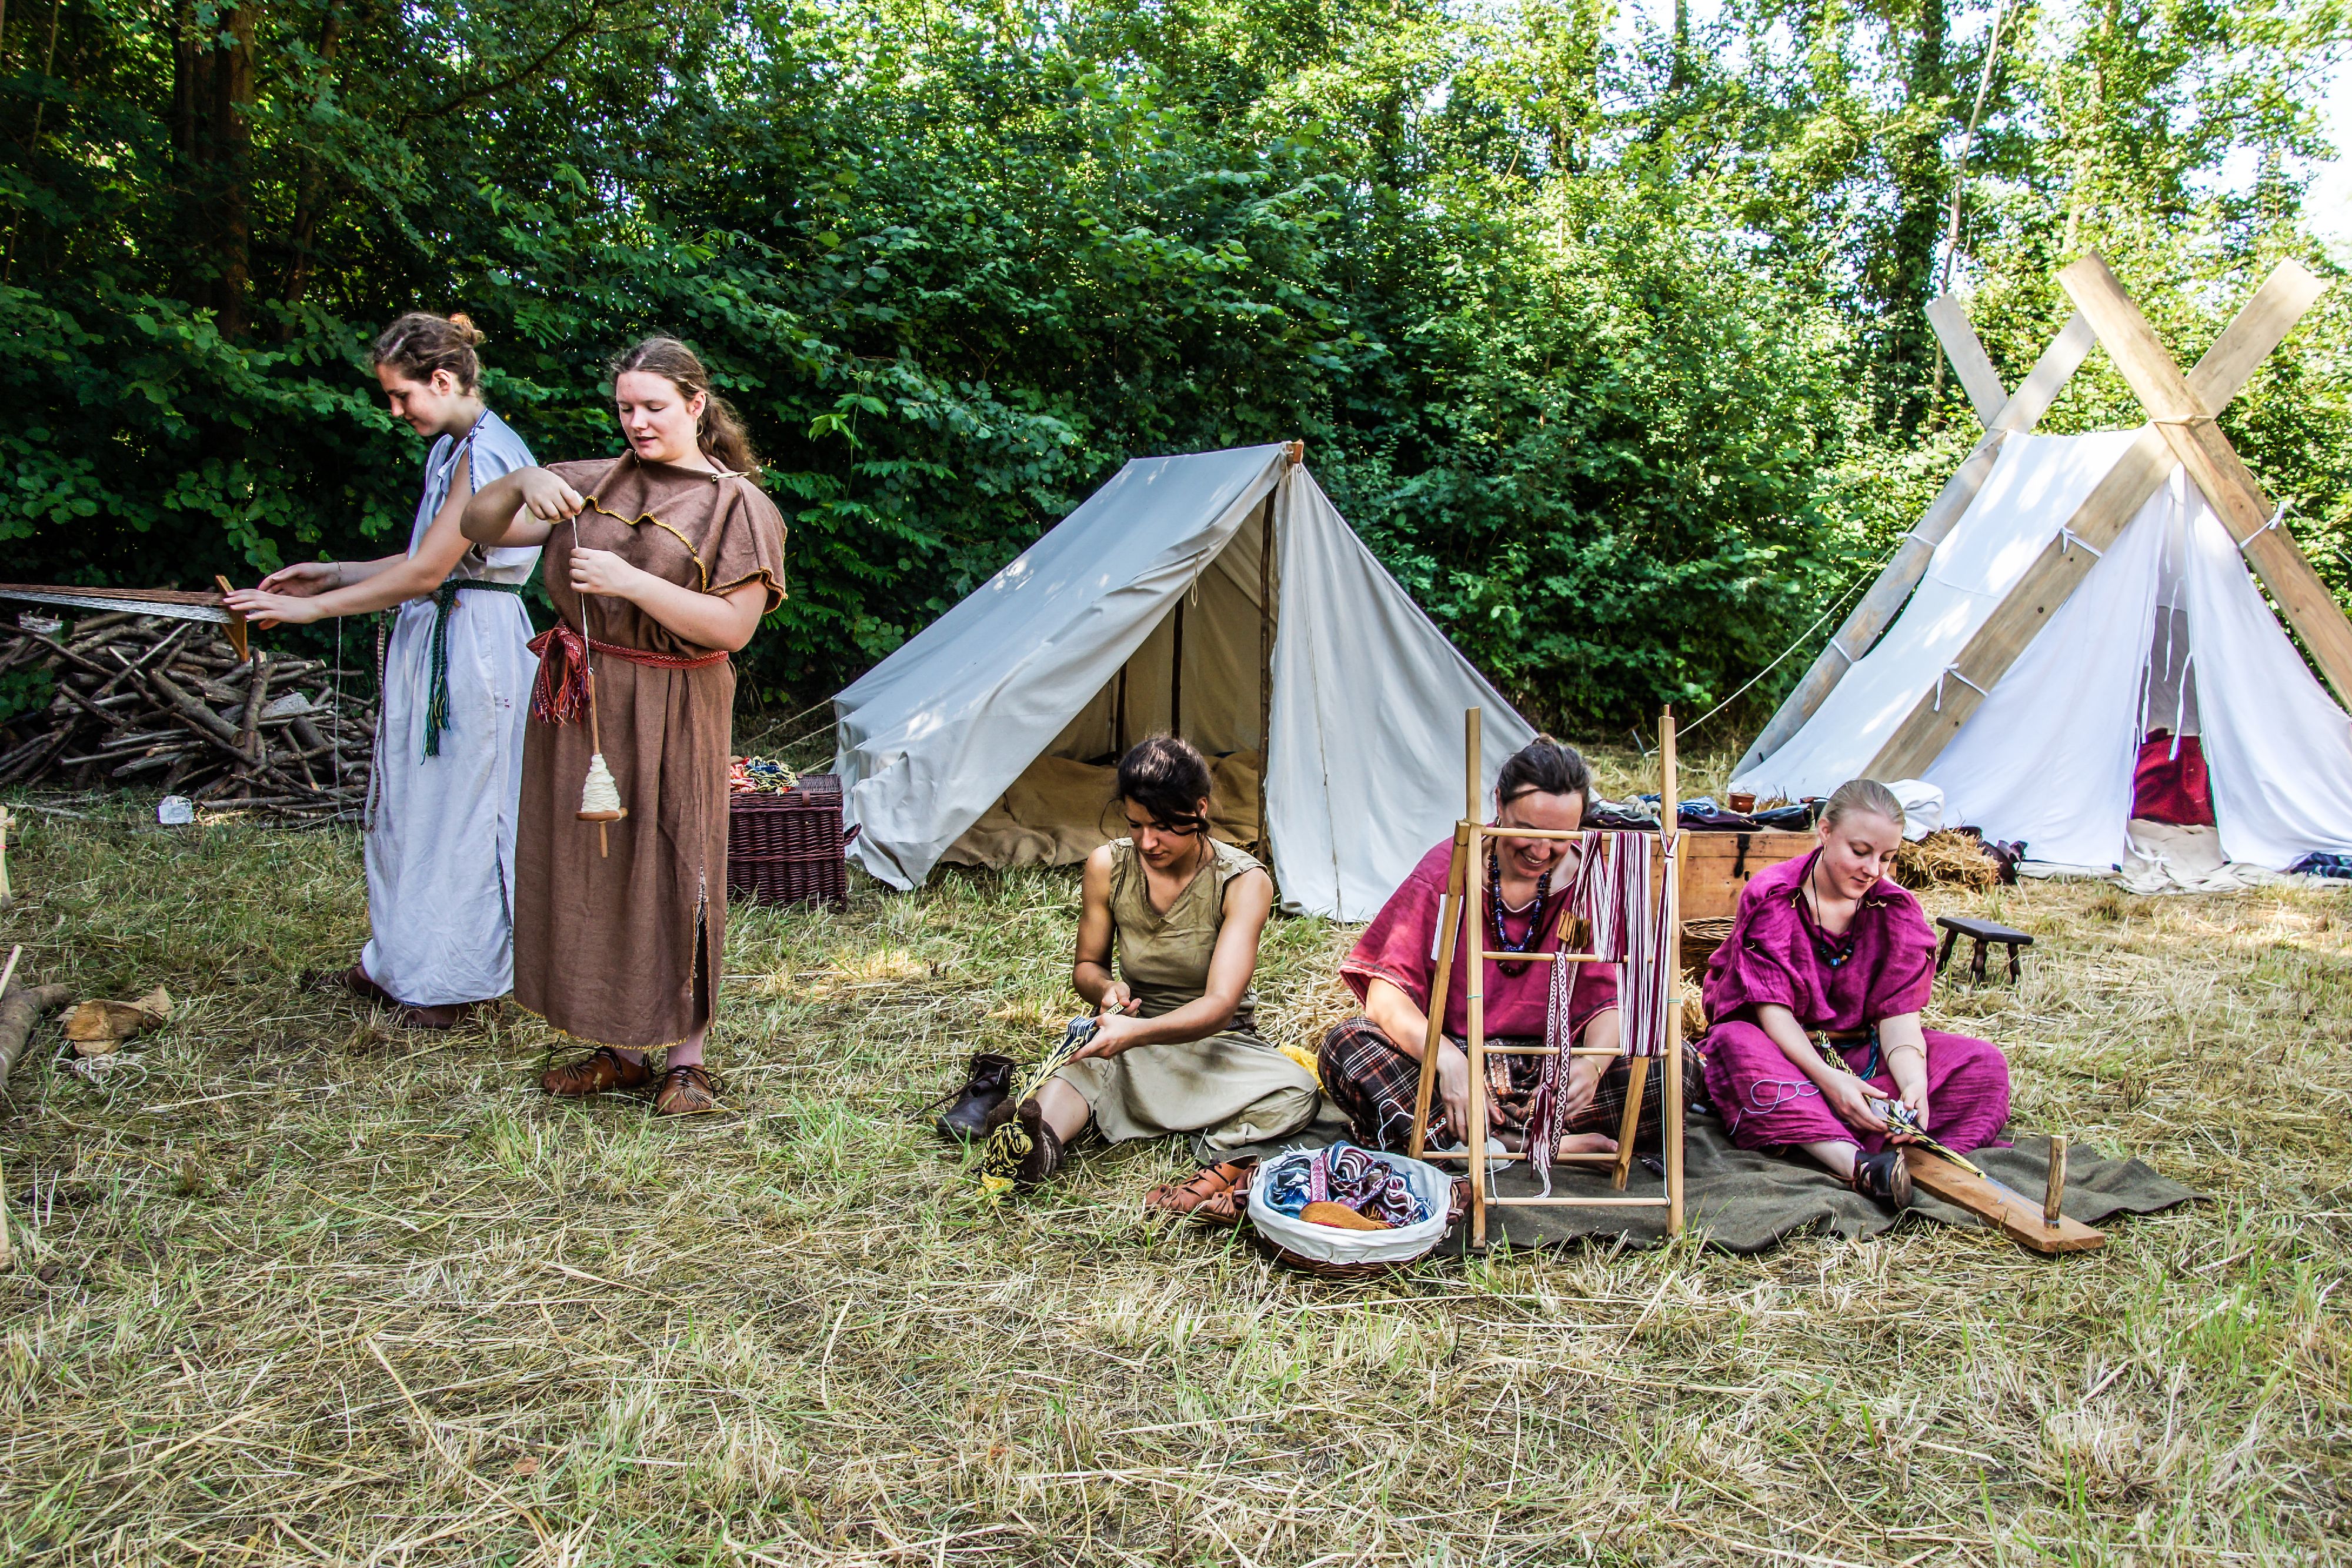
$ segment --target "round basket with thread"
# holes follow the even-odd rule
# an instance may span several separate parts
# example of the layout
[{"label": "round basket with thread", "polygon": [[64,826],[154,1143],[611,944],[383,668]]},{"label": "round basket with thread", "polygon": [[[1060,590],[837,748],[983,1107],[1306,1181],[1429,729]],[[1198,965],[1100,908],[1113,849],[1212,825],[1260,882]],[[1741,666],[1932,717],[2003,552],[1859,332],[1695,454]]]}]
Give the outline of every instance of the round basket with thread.
[{"label": "round basket with thread", "polygon": [[1266,1197],[1267,1177],[1281,1155],[1262,1160],[1251,1175],[1249,1214],[1253,1234],[1278,1262],[1320,1278],[1341,1282],[1376,1280],[1406,1271],[1434,1252],[1469,1203],[1467,1179],[1450,1176],[1432,1165],[1388,1152],[1366,1151],[1403,1173],[1415,1194],[1431,1210],[1430,1219],[1412,1226],[1389,1230],[1355,1230],[1314,1224],[1274,1209]]}]

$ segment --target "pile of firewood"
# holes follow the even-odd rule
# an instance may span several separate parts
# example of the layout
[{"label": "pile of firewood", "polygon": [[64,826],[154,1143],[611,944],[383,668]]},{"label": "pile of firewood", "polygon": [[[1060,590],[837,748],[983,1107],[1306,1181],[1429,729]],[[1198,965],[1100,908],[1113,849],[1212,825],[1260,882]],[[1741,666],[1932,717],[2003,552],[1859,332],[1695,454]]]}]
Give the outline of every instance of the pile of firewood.
[{"label": "pile of firewood", "polygon": [[15,720],[0,747],[0,785],[47,782],[74,786],[151,789],[218,808],[257,808],[296,816],[329,816],[358,812],[366,800],[374,705],[336,692],[339,684],[373,689],[358,671],[334,669],[322,660],[263,654],[240,661],[219,624],[116,613],[83,616],[69,631],[37,615],[25,615],[15,627],[0,626],[0,679],[32,669],[47,669],[55,683],[47,709]]}]

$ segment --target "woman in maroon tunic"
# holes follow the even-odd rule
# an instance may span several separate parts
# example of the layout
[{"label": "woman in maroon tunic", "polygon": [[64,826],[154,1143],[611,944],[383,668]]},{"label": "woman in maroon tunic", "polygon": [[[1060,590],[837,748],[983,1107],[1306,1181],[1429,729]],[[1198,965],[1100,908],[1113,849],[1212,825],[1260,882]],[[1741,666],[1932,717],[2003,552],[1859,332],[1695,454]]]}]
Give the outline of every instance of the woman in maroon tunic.
[{"label": "woman in maroon tunic", "polygon": [[[1509,959],[1510,952],[1555,952],[1579,865],[1570,841],[1510,837],[1512,827],[1560,832],[1580,826],[1591,792],[1590,768],[1575,750],[1541,735],[1506,763],[1498,777],[1485,907],[1475,931],[1465,910],[1456,949],[1465,952],[1475,935],[1506,956],[1489,963],[1485,973],[1484,1020],[1489,1044],[1506,1047],[1541,1045],[1549,1014],[1550,965]],[[1348,1118],[1357,1142],[1398,1152],[1409,1147],[1434,975],[1440,902],[1447,884],[1453,847],[1450,840],[1430,849],[1370,923],[1340,967],[1340,977],[1360,1000],[1365,1012],[1333,1027],[1318,1055],[1324,1092]],[[1561,1087],[1561,1153],[1613,1150],[1630,1079],[1625,1059],[1573,1058]],[[1459,969],[1448,993],[1427,1141],[1441,1149],[1464,1142],[1468,1111],[1467,986]],[[1524,1145],[1527,1112],[1544,1059],[1528,1054],[1487,1058],[1486,1135],[1515,1150]],[[1580,965],[1568,1021],[1570,1037],[1584,1047],[1608,1047],[1620,1039],[1616,965]],[[1659,1131],[1662,1075],[1651,1075],[1636,1141],[1654,1142]]]},{"label": "woman in maroon tunic", "polygon": [[1921,1016],[1934,980],[1934,936],[1914,897],[1882,875],[1902,842],[1903,808],[1884,784],[1857,779],[1837,789],[1823,810],[1816,851],[1757,875],[1742,894],[1735,927],[1710,962],[1703,994],[1711,1026],[1703,1047],[1708,1093],[1738,1147],[1773,1150],[1799,1147],[1863,1194],[1901,1208],[1910,1201],[1910,1176],[1896,1145],[1911,1139],[1887,1119],[1890,1107],[1904,1108],[1939,1142],[1960,1152],[1992,1142],[2008,1120],[2010,1069],[2000,1050],[1984,1040],[1922,1028]]}]

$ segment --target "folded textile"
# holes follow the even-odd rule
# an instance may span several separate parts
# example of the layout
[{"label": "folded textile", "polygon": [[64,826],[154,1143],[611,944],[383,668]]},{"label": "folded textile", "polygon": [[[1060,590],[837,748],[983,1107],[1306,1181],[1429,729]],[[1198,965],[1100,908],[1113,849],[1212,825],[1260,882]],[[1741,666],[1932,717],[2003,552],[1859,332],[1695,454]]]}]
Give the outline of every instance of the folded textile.
[{"label": "folded textile", "polygon": [[1413,1194],[1402,1173],[1364,1149],[1343,1142],[1321,1150],[1303,1151],[1273,1159],[1266,1167],[1265,1201],[1278,1213],[1297,1217],[1311,1204],[1333,1203],[1395,1228],[1416,1224],[1428,1217],[1426,1207]]},{"label": "folded textile", "polygon": [[2290,868],[2291,872],[2332,879],[2352,879],[2352,854],[2323,852],[2313,852],[2297,860]]},{"label": "folded textile", "polygon": [[730,777],[730,790],[735,794],[784,794],[798,786],[798,776],[792,769],[772,760],[740,757],[732,760]]}]

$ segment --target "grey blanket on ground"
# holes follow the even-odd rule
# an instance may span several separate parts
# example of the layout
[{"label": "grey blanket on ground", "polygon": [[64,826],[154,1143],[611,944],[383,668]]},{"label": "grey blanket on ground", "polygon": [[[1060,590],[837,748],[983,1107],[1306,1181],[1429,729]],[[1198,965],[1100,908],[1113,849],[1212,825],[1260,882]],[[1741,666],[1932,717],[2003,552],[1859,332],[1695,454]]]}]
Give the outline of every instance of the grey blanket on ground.
[{"label": "grey blanket on ground", "polygon": [[[1684,1124],[1686,1227],[1706,1244],[1735,1253],[1755,1253],[1804,1234],[1864,1238],[1888,1230],[1899,1217],[1882,1205],[1854,1193],[1801,1152],[1778,1155],[1738,1149],[1713,1115],[1695,1110]],[[1490,1208],[1488,1242],[1525,1248],[1558,1247],[1588,1240],[1652,1248],[1667,1239],[1664,1208],[1549,1205],[1536,1208]],[[2203,1196],[2135,1159],[2113,1159],[2076,1144],[2070,1148],[2063,1210],[2067,1216],[2094,1226],[2116,1215],[2153,1214]],[[1987,1174],[2039,1205],[2047,1185],[2048,1140],[2042,1134],[2013,1132],[2014,1147],[1986,1147],[1969,1155]],[[1615,1195],[1605,1174],[1587,1166],[1560,1165],[1553,1173],[1552,1195]],[[1348,1136],[1346,1123],[1327,1109],[1308,1128],[1262,1150],[1326,1146]],[[1983,1225],[1975,1215],[1918,1190],[1908,1214],[1959,1227]],[[1517,1162],[1500,1168],[1496,1189],[1503,1196],[1534,1194],[1538,1189],[1533,1174]],[[1644,1163],[1655,1154],[1637,1161],[1625,1190],[1627,1196],[1663,1193],[1663,1180]],[[1454,1252],[1467,1248],[1467,1222],[1457,1226],[1439,1250]]]},{"label": "grey blanket on ground", "polygon": [[[1706,1243],[1733,1253],[1756,1253],[1803,1234],[1863,1238],[1885,1231],[1898,1221],[1895,1212],[1853,1192],[1800,1152],[1778,1155],[1738,1149],[1713,1115],[1692,1114],[1685,1127],[1685,1201],[1687,1229]],[[2094,1226],[2118,1215],[2150,1215],[2202,1196],[2135,1159],[2114,1159],[2077,1144],[2070,1148],[2063,1211],[2067,1216]],[[1665,1209],[1564,1205],[1489,1209],[1488,1241],[1520,1247],[1553,1247],[1590,1239],[1650,1247],[1666,1240]],[[2040,1205],[2048,1175],[2048,1139],[2041,1134],[2013,1132],[2014,1147],[1984,1147],[1968,1156],[1990,1176]],[[1553,1171],[1552,1195],[1614,1195],[1606,1174],[1583,1166],[1560,1166]],[[1976,1215],[1918,1190],[1907,1213],[1958,1227],[1982,1226]],[[1503,1196],[1538,1192],[1533,1174],[1517,1163],[1503,1168],[1495,1189]],[[1625,1191],[1630,1196],[1663,1192],[1663,1180],[1638,1159]],[[1467,1247],[1467,1225],[1459,1226],[1444,1245],[1448,1250]]]}]

